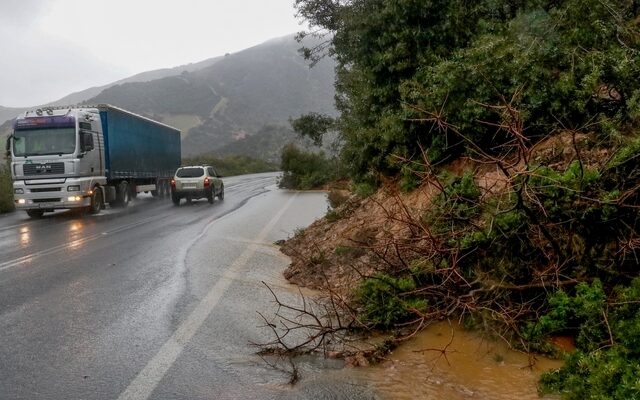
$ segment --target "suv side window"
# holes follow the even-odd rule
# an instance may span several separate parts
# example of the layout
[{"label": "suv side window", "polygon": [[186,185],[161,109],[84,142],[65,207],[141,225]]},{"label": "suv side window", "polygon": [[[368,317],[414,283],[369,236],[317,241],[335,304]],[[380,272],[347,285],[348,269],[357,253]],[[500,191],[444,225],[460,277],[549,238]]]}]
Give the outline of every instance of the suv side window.
[{"label": "suv side window", "polygon": [[210,176],[217,177],[217,174],[213,168],[214,167],[208,167],[208,172]]}]

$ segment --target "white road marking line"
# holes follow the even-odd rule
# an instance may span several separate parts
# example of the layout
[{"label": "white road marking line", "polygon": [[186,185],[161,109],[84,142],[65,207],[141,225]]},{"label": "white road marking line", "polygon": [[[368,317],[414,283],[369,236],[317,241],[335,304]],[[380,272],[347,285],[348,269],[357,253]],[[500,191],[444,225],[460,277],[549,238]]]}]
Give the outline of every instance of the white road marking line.
[{"label": "white road marking line", "polygon": [[[297,196],[295,193],[253,240],[254,243],[249,245],[224,273],[224,278],[219,279],[204,298],[165,343],[158,352],[138,374],[122,394],[118,398],[118,400],[147,400],[155,389],[182,352],[184,348],[202,325],[221,299],[223,295],[242,269],[246,266],[252,257],[262,245],[257,243],[263,242]],[[213,221],[201,233],[199,237],[203,236]],[[196,242],[195,238],[186,249],[190,248]],[[179,262],[183,262],[184,258],[180,253]]]}]

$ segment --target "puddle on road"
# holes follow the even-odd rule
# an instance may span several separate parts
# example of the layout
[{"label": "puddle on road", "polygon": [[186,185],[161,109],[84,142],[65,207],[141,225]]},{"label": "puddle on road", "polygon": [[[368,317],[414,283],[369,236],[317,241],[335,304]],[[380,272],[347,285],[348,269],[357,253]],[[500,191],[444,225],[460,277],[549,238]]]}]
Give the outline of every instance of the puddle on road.
[{"label": "puddle on road", "polygon": [[[382,399],[439,399],[506,399],[530,400],[539,399],[537,392],[537,381],[543,372],[560,367],[563,362],[537,356],[533,367],[529,368],[529,357],[525,354],[510,350],[504,343],[484,339],[459,327],[453,329],[448,323],[439,323],[428,328],[414,339],[402,345],[388,356],[389,360],[378,366],[360,369],[355,373],[371,384]],[[447,347],[446,357],[438,350]],[[545,399],[555,399],[552,395]]]}]

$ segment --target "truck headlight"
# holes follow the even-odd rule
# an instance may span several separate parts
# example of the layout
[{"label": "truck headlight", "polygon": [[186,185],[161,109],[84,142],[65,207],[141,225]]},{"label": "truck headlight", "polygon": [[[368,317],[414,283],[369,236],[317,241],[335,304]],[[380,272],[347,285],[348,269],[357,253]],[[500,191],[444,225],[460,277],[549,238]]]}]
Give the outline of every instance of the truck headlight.
[{"label": "truck headlight", "polygon": [[16,188],[18,189],[14,189],[14,194],[24,194],[24,189],[20,188]]},{"label": "truck headlight", "polygon": [[67,187],[67,191],[70,192],[76,191],[80,191],[80,185],[71,185]]},{"label": "truck headlight", "polygon": [[26,204],[26,200],[24,199],[17,199],[16,201],[19,205],[23,205]]},{"label": "truck headlight", "polygon": [[80,196],[70,196],[69,198],[68,196],[68,201],[71,202],[76,202],[82,200],[82,197]]}]

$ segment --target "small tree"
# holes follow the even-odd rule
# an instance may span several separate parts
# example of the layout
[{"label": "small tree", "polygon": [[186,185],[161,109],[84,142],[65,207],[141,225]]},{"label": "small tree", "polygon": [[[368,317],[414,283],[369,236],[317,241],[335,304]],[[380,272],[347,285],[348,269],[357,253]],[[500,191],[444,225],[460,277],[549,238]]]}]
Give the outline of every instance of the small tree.
[{"label": "small tree", "polygon": [[333,178],[333,172],[329,161],[325,156],[323,152],[316,153],[303,151],[293,144],[289,144],[283,148],[281,159],[281,167],[283,175],[279,186],[283,188],[307,190],[321,187]]}]

